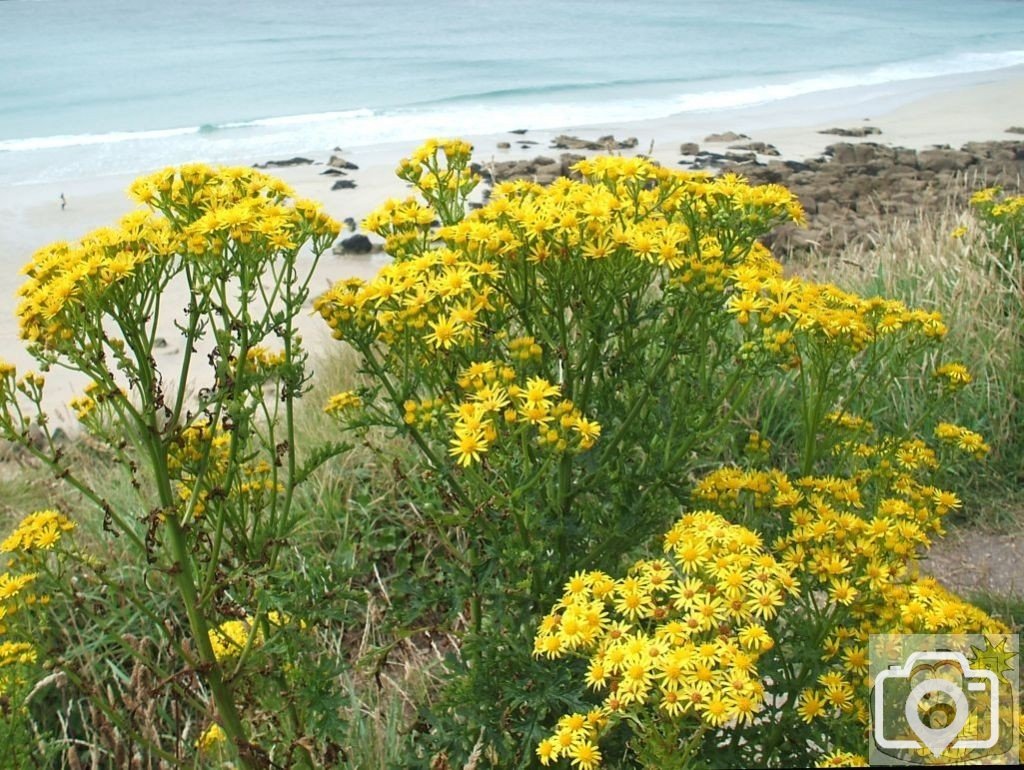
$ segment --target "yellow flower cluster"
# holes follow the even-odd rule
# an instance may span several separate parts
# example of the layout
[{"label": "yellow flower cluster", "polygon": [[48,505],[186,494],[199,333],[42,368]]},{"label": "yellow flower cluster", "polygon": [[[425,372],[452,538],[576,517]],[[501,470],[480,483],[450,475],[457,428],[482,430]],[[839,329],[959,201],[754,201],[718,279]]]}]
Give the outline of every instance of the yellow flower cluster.
[{"label": "yellow flower cluster", "polygon": [[404,423],[420,430],[428,430],[434,426],[440,424],[444,418],[444,410],[447,405],[443,399],[406,400],[404,404]]},{"label": "yellow flower cluster", "polygon": [[480,313],[491,307],[492,281],[497,275],[497,267],[493,262],[469,263],[460,261],[456,253],[446,249],[435,249],[407,261],[397,261],[384,267],[372,282],[350,279],[340,282],[316,300],[314,307],[334,329],[336,337],[371,340],[393,343],[405,332],[415,333],[419,344],[417,354],[423,356],[472,344],[481,330]]},{"label": "yellow flower cluster", "polygon": [[30,644],[22,642],[2,642],[0,645],[0,669],[16,664],[23,664],[36,662],[37,657],[37,652],[34,647]]},{"label": "yellow flower cluster", "polygon": [[[972,197],[971,204],[983,226],[990,245],[999,256],[993,263],[1001,279],[1009,279],[1010,286],[1019,292],[1021,285],[1020,262],[1024,255],[1024,195],[1009,196],[1004,194],[1001,188],[995,187],[976,192]],[[1010,263],[1005,262],[1005,258],[1010,258]]]},{"label": "yellow flower cluster", "polygon": [[51,549],[59,540],[62,533],[73,531],[76,525],[60,512],[52,509],[46,509],[28,515],[21,521],[15,531],[8,536],[0,545],[0,552],[30,551],[34,549]]},{"label": "yellow flower cluster", "polygon": [[58,352],[71,350],[85,340],[102,338],[101,318],[108,316],[119,322],[147,310],[140,298],[159,291],[185,261],[210,272],[227,269],[238,259],[237,246],[251,246],[254,253],[294,252],[309,238],[325,249],[341,229],[314,203],[300,200],[289,204],[290,189],[281,181],[249,168],[211,168],[199,164],[168,169],[136,180],[129,191],[135,200],[150,207],[151,211],[137,210],[122,218],[116,228],[104,227],[90,233],[75,245],[60,241],[37,251],[22,272],[28,277],[19,290],[18,316],[21,336],[31,345]]},{"label": "yellow flower cluster", "polygon": [[271,351],[261,345],[257,345],[252,347],[247,351],[246,356],[247,367],[250,371],[262,373],[268,373],[276,370],[285,363],[286,355],[284,350]]},{"label": "yellow flower cluster", "polygon": [[972,206],[983,211],[989,216],[995,219],[1012,218],[1024,211],[1024,196],[1002,196],[1003,190],[999,187],[991,187],[975,192],[972,196],[970,201]]},{"label": "yellow flower cluster", "polygon": [[[629,261],[669,269],[680,286],[708,281],[721,289],[727,269],[739,261],[750,248],[749,240],[734,235],[729,229],[802,218],[798,202],[788,191],[774,186],[752,187],[733,175],[715,179],[663,169],[642,158],[599,158],[582,162],[576,167],[587,179],[579,183],[563,179],[547,187],[520,182],[497,185],[487,205],[435,233],[444,243],[436,248],[430,227],[436,212],[413,201],[390,201],[364,221],[364,227],[385,237],[396,264],[384,268],[372,282],[344,281],[320,298],[317,308],[339,336],[350,337],[371,326],[375,337],[391,343],[402,331],[415,330],[421,348],[445,350],[469,340],[480,313],[501,305],[493,290],[506,264],[576,259],[586,262]],[[691,232],[691,224],[705,216],[722,226],[715,232],[727,237],[724,243],[713,233]],[[403,163],[403,169],[417,165],[423,156]]]},{"label": "yellow flower cluster", "polygon": [[323,410],[329,414],[338,414],[347,410],[360,407],[363,403],[361,397],[353,391],[349,390],[335,394],[331,397]]},{"label": "yellow flower cluster", "polygon": [[595,709],[586,714],[574,713],[564,716],[559,720],[555,734],[551,737],[543,739],[537,746],[537,755],[542,765],[546,766],[563,757],[569,759],[574,767],[584,770],[593,770],[601,765],[602,756],[597,743],[599,730],[607,725],[608,720],[603,709]]},{"label": "yellow flower cluster", "polygon": [[[732,722],[749,724],[762,708],[764,689],[756,668],[758,658],[775,645],[764,624],[776,617],[788,597],[799,592],[800,583],[764,549],[760,536],[710,511],[698,511],[684,515],[664,537],[667,558],[639,561],[625,578],[616,580],[601,572],[576,573],[566,584],[563,597],[542,622],[534,644],[534,655],[554,658],[581,653],[590,659],[585,682],[596,691],[607,691],[598,715],[612,719],[647,709],[670,718],[692,715],[713,728]],[[557,732],[537,748],[543,764],[566,756],[578,764],[573,748],[590,743],[603,722],[573,714],[561,723]]]},{"label": "yellow flower cluster", "polygon": [[[14,531],[0,543],[0,552],[14,554],[8,565],[32,566],[50,550],[57,544],[63,534],[72,531],[76,526],[65,516],[52,508],[34,512],[23,518]],[[49,604],[49,596],[36,594],[31,591],[39,576],[39,572],[13,572],[8,570],[0,574],[0,635],[9,634],[8,621],[25,606]],[[7,698],[12,688],[24,686],[27,681],[20,667],[37,662],[37,651],[33,643],[16,640],[0,640],[0,697]]]},{"label": "yellow flower cluster", "polygon": [[864,725],[867,720],[868,637],[877,633],[946,633],[1007,632],[1004,626],[942,588],[934,579],[919,577],[917,561],[935,534],[941,534],[941,517],[961,504],[955,494],[918,481],[917,475],[935,467],[934,456],[919,442],[884,442],[853,478],[807,477],[792,479],[780,471],[744,471],[727,467],[711,473],[696,486],[695,498],[713,503],[724,515],[754,515],[785,530],[774,542],[771,549],[783,566],[811,592],[818,612],[834,617],[832,632],[824,641],[821,659],[829,666],[815,684],[801,691],[796,708],[803,721],[847,716]]},{"label": "yellow flower cluster", "polygon": [[18,670],[22,667],[36,663],[38,656],[37,650],[32,644],[25,642],[2,641],[0,645],[0,697],[7,699],[12,689],[24,687],[27,682],[26,677]]},{"label": "yellow flower cluster", "polygon": [[[252,616],[247,616],[243,619],[234,619],[223,622],[209,631],[209,639],[215,656],[218,661],[225,661],[236,657],[248,646],[253,649],[261,647],[265,640],[262,629],[254,626]],[[276,611],[270,611],[267,615],[267,619],[271,625],[277,627],[290,623],[290,617]],[[305,627],[304,622],[300,622],[300,627]]]},{"label": "yellow flower cluster", "polygon": [[869,433],[873,431],[874,427],[872,423],[859,416],[851,414],[847,412],[832,412],[825,416],[825,421],[836,428],[854,432],[864,431]]},{"label": "yellow flower cluster", "polygon": [[[33,571],[20,574],[5,571],[0,574],[0,636],[10,633],[8,626],[10,619],[23,606],[37,603],[44,604],[49,601],[49,597],[32,594],[27,591],[36,581],[39,575]],[[35,646],[29,642],[0,640],[0,698],[6,697],[12,688],[26,685],[26,680],[19,667],[34,664],[38,655]]]},{"label": "yellow flower cluster", "polygon": [[741,325],[760,329],[764,347],[777,355],[791,355],[795,348],[793,343],[803,338],[829,345],[839,345],[855,352],[898,332],[911,341],[939,341],[946,335],[947,329],[939,312],[907,308],[902,302],[878,297],[864,298],[829,284],[821,284],[798,278],[782,277],[780,265],[772,260],[763,260],[757,263],[748,262],[735,268],[729,275],[733,292],[724,305]]},{"label": "yellow flower cluster", "polygon": [[231,463],[231,433],[210,426],[208,422],[200,420],[181,431],[168,454],[168,470],[175,482],[177,494],[182,509],[186,510],[191,506],[192,517],[200,517],[206,512],[212,490],[219,489],[228,495],[239,495],[248,499],[251,504],[258,505],[265,495],[284,492],[284,486],[272,480],[273,467],[265,460],[251,460],[240,463],[241,473],[234,477],[235,486],[228,490],[223,488],[227,482]]},{"label": "yellow flower cluster", "polygon": [[203,732],[197,740],[195,745],[201,754],[210,754],[215,752],[225,745],[228,736],[219,724],[214,722]]},{"label": "yellow flower cluster", "polygon": [[334,240],[341,227],[324,214],[318,203],[303,199],[288,201],[294,197],[292,189],[281,180],[253,169],[242,167],[212,167],[201,164],[191,164],[176,168],[168,168],[134,181],[129,190],[132,199],[164,214],[175,226],[176,234],[184,238],[178,245],[181,252],[216,259],[229,253],[228,240],[244,245],[253,244],[270,252],[293,251],[307,238]]},{"label": "yellow flower cluster", "polygon": [[37,251],[22,271],[28,278],[18,291],[20,301],[16,312],[19,319],[21,337],[30,344],[58,350],[80,340],[81,325],[98,322],[91,312],[94,308],[109,308],[115,312],[137,294],[140,283],[151,281],[160,268],[152,266],[153,262],[170,259],[179,245],[169,221],[148,212],[138,211],[123,217],[117,228],[102,228],[92,232],[75,245],[59,241]]},{"label": "yellow flower cluster", "polygon": [[973,378],[966,366],[961,363],[950,362],[937,368],[934,373],[936,377],[940,377],[948,388],[952,390],[957,390],[970,383]]},{"label": "yellow flower cluster", "polygon": [[456,404],[447,416],[454,421],[454,437],[450,442],[449,452],[463,467],[479,461],[499,436],[499,429],[530,429],[535,433],[537,446],[554,450],[559,453],[585,451],[593,446],[600,435],[601,428],[597,422],[585,418],[569,399],[560,398],[561,389],[542,377],[527,378],[523,386],[510,381],[517,377],[515,370],[492,361],[474,363],[460,374],[459,380],[470,391],[467,399]]},{"label": "yellow flower cluster", "polygon": [[767,455],[770,451],[772,446],[772,442],[758,431],[752,431],[748,436],[744,451],[749,455]]},{"label": "yellow flower cluster", "polygon": [[862,755],[850,752],[839,750],[833,750],[822,757],[815,766],[821,768],[852,767],[868,767],[868,760]]},{"label": "yellow flower cluster", "polygon": [[[29,586],[34,582],[38,576],[36,573],[14,574],[8,571],[0,574],[0,606],[16,598]],[[9,615],[14,611],[14,607],[8,607],[6,612],[0,612],[0,619]]]},{"label": "yellow flower cluster", "polygon": [[942,422],[935,427],[935,436],[943,442],[956,447],[960,451],[980,459],[990,452],[990,447],[980,434],[969,429],[952,423]]},{"label": "yellow flower cluster", "polygon": [[442,192],[454,197],[456,195],[467,196],[479,182],[479,177],[467,169],[473,148],[470,144],[462,140],[456,139],[443,140],[431,139],[418,148],[409,158],[403,159],[396,171],[398,177],[414,185],[430,198]]}]

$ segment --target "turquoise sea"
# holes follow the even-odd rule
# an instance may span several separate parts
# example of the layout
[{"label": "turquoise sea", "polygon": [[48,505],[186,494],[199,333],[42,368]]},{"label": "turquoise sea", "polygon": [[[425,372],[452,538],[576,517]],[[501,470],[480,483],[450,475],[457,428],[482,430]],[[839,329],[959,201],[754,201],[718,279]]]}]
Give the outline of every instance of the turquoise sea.
[{"label": "turquoise sea", "polygon": [[702,0],[315,0],[211,2],[207,0],[0,0],[0,185],[139,171],[172,162],[251,160],[443,135],[618,122],[755,104],[852,85],[878,85],[931,77],[997,70],[1024,63],[1024,2],[1017,0],[767,0],[740,2]]}]

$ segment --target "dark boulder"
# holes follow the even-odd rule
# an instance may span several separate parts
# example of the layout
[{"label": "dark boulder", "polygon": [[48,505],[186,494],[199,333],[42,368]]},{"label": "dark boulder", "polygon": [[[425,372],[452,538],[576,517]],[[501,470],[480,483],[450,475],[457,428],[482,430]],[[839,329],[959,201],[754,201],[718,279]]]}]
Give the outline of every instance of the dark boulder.
[{"label": "dark boulder", "polygon": [[271,160],[261,164],[254,164],[254,168],[272,168],[289,167],[303,165],[309,165],[313,164],[313,160],[302,157],[293,157],[293,158],[282,160]]},{"label": "dark boulder", "polygon": [[333,253],[341,255],[363,255],[370,254],[373,250],[373,244],[367,236],[362,234],[355,234],[336,243],[333,249]]},{"label": "dark boulder", "polygon": [[345,159],[338,155],[332,155],[326,164],[332,168],[348,170],[358,170],[359,167],[355,164]]}]

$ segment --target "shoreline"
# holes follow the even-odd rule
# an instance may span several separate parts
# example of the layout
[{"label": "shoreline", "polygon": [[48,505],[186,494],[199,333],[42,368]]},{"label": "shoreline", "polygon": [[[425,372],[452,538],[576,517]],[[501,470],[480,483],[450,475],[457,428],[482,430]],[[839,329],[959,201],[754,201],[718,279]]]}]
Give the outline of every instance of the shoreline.
[{"label": "shoreline", "polygon": [[[670,117],[608,125],[573,126],[560,129],[530,130],[523,133],[475,134],[469,129],[463,136],[475,146],[474,159],[480,163],[527,160],[542,155],[557,158],[564,150],[550,148],[552,138],[565,134],[591,140],[611,134],[618,140],[635,137],[638,144],[622,154],[647,154],[664,165],[681,168],[680,144],[694,142],[703,150],[725,152],[729,142],[707,143],[708,134],[733,131],[778,148],[778,160],[800,161],[821,156],[827,146],[840,142],[864,142],[920,150],[941,144],[957,148],[970,141],[1006,140],[1016,138],[1005,129],[1024,125],[1024,106],[1017,97],[1024,92],[1024,66],[963,76],[906,81],[885,86],[862,86],[804,95],[752,107],[681,113]],[[77,240],[91,229],[112,223],[134,207],[123,190],[141,173],[0,187],[0,267],[8,277],[0,293],[0,339],[6,359],[23,371],[36,367],[18,339],[14,293],[21,282],[20,270],[36,249],[56,240]],[[328,213],[340,221],[351,216],[357,223],[387,198],[409,195],[408,186],[393,175],[396,164],[428,136],[413,142],[397,142],[310,154],[313,164],[263,169],[290,184],[299,196],[321,201]],[[341,258],[329,252],[322,257],[311,286],[315,295],[337,280],[355,275],[369,279],[388,259],[384,254]],[[85,385],[61,370],[51,371],[44,405],[54,413],[55,425],[75,422],[65,406]],[[300,329],[314,357],[329,338],[327,327],[316,317],[301,317]],[[880,133],[855,139],[818,132],[831,128],[867,127],[879,128]],[[333,153],[359,166],[341,176],[322,175]],[[160,355],[162,365],[173,368],[177,352],[173,341]],[[355,189],[331,190],[335,180],[353,180]],[[285,158],[252,158],[246,165],[261,164]],[[61,210],[60,194],[67,196],[67,210]],[[592,156],[600,151],[569,150]]]}]

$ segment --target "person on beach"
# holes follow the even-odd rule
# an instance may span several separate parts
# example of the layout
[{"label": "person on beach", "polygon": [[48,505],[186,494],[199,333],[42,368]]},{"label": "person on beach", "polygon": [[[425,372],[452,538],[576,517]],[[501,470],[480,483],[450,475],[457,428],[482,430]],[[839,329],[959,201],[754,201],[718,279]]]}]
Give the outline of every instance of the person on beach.
[{"label": "person on beach", "polygon": [[62,211],[65,210],[67,203],[65,196],[62,192],[60,195],[61,209]]}]

